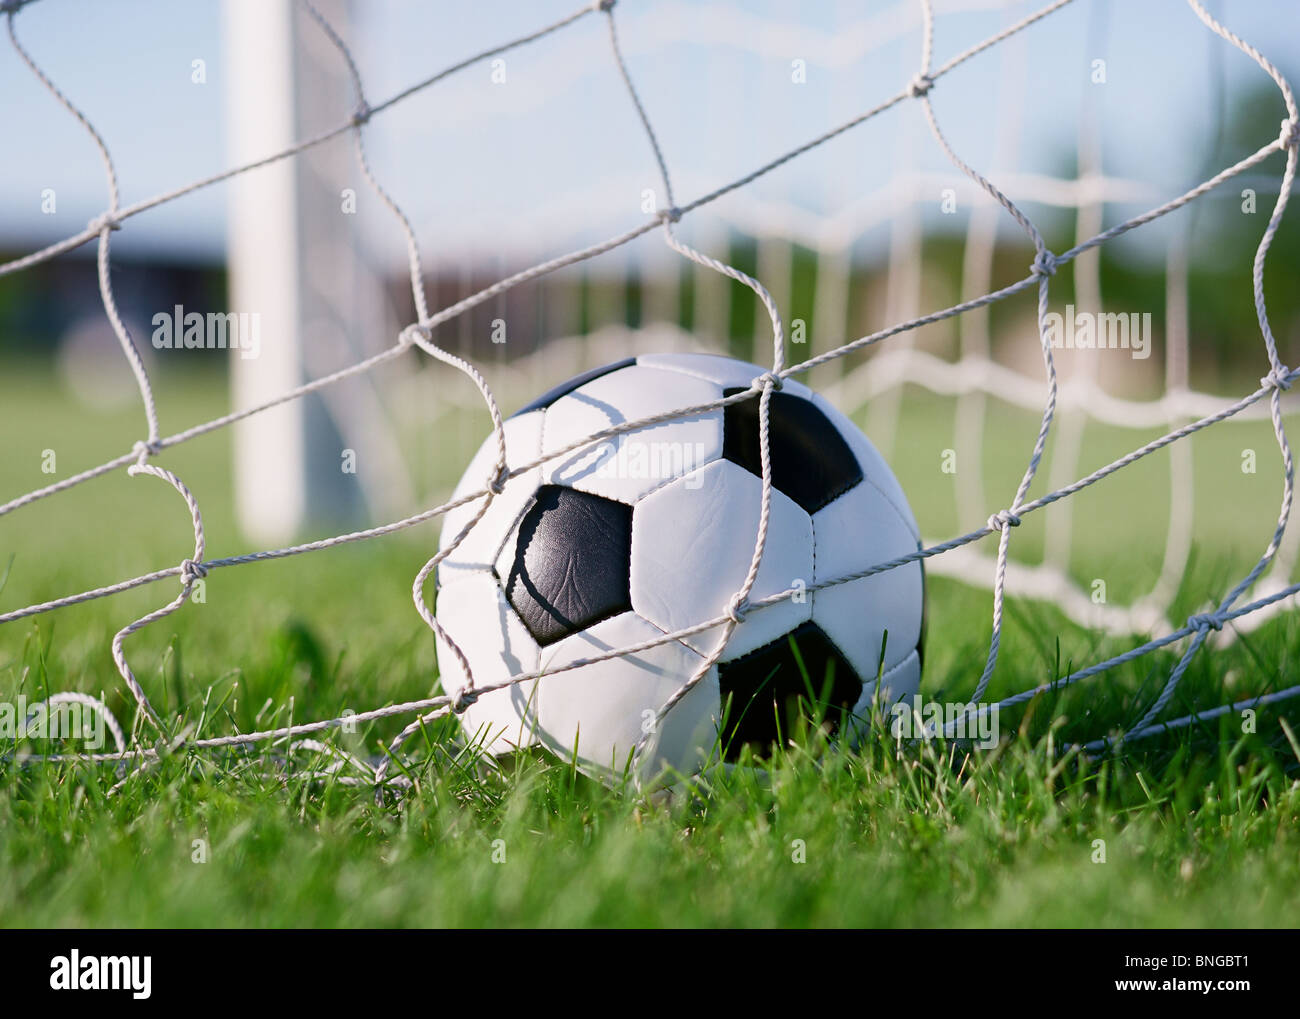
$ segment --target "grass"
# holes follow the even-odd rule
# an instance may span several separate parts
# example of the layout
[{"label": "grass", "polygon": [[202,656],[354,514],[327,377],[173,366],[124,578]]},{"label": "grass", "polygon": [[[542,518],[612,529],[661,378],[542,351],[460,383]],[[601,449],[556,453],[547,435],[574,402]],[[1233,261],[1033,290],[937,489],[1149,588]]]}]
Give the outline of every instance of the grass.
[{"label": "grass", "polygon": [[[1132,745],[1122,754],[1090,761],[1064,747],[1129,725],[1154,698],[1177,657],[1175,648],[1003,715],[998,748],[897,744],[880,731],[857,752],[828,746],[808,728],[753,770],[715,776],[669,798],[606,789],[546,756],[520,755],[501,774],[480,769],[443,722],[410,742],[406,762],[417,788],[379,803],[371,790],[305,776],[310,757],[291,770],[249,756],[179,753],[121,785],[113,769],[73,763],[0,767],[0,923],[9,926],[627,925],[714,926],[1293,926],[1300,909],[1300,723],[1295,706],[1260,712],[1252,732],[1237,715]],[[432,640],[409,604],[409,581],[429,553],[435,531],[422,527],[392,539],[211,574],[206,598],[127,640],[128,658],[171,728],[194,723],[207,736],[429,695],[437,686]],[[164,483],[118,474],[0,520],[0,608],[6,609],[175,563],[191,552],[185,508]],[[107,647],[115,630],[175,596],[172,581],[0,627],[0,701],[68,689],[103,692],[119,718],[131,715]],[[7,497],[51,480],[38,472],[41,451],[57,450],[60,477],[122,451],[138,435],[138,409],[96,415],[64,406],[52,380],[28,370],[0,375],[0,402],[20,430],[6,436],[0,493]],[[1285,615],[1249,636],[1197,656],[1167,716],[1292,684],[1300,631]],[[1196,448],[1207,517],[1220,528],[1216,545],[1203,544],[1183,597],[1192,611],[1231,580],[1267,529],[1270,503],[1215,484],[1212,463],[1248,441],[1227,430]],[[1023,689],[1127,646],[1072,626],[1050,607],[1012,599],[992,698]],[[945,701],[967,697],[984,662],[989,628],[989,595],[933,579],[924,695]],[[1120,587],[1150,578],[1151,534],[1163,534],[1159,506],[1137,514],[1122,488],[1109,490],[1122,512],[1095,536],[1078,510],[1081,576],[1092,576],[1096,555]],[[218,434],[168,453],[162,461],[192,484],[203,508],[213,556],[248,549],[230,521],[228,438]],[[922,403],[903,427],[923,452],[902,462],[902,475],[928,534],[955,530],[937,456],[952,434]],[[179,428],[220,410],[219,390],[183,377],[159,384],[165,428]],[[1028,432],[1016,418],[985,465],[999,492]],[[371,756],[407,721],[399,718],[337,736],[342,747]],[[1095,458],[1124,437],[1101,434],[1086,449]],[[933,444],[935,471],[921,468]]]}]

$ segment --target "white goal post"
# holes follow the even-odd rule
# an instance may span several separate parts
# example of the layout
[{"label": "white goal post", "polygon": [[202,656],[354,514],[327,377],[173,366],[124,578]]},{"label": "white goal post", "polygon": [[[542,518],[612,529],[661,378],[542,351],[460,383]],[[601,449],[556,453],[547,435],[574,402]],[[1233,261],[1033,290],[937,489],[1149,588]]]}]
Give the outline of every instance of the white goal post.
[{"label": "white goal post", "polygon": [[[232,179],[228,185],[228,259],[230,308],[256,317],[261,330],[258,358],[231,352],[231,408],[252,408],[379,349],[385,323],[383,277],[366,256],[348,208],[348,195],[364,185],[356,179],[348,139],[341,138]],[[371,382],[356,380],[275,407],[237,423],[233,430],[237,515],[242,532],[262,544],[283,544],[311,528],[348,526],[410,510],[413,500],[409,482]],[[227,59],[225,124],[230,165],[244,165],[293,146],[317,125],[331,123],[358,105],[345,64],[298,4],[263,0],[228,0],[222,5]],[[354,15],[350,0],[318,0],[320,13],[346,33]],[[351,468],[360,447],[369,461],[362,472]]]}]

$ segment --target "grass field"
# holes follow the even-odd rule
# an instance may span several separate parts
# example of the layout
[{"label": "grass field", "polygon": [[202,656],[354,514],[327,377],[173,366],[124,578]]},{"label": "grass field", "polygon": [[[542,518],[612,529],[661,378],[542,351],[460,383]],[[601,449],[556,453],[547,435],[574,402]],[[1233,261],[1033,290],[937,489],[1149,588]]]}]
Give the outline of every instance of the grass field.
[{"label": "grass field", "polygon": [[[1235,716],[1131,746],[1123,755],[1089,761],[1060,747],[1125,727],[1152,701],[1176,659],[1175,648],[1002,716],[1003,744],[988,752],[871,740],[858,752],[825,747],[809,734],[766,761],[766,776],[740,771],[703,791],[666,800],[606,789],[543,757],[516,759],[505,774],[485,774],[455,747],[451,726],[438,724],[408,746],[416,790],[378,805],[372,791],[304,778],[242,757],[178,754],[107,795],[119,776],[103,766],[0,764],[0,925],[372,926],[377,925],[811,925],[1288,926],[1300,915],[1300,751],[1298,710],[1261,711],[1253,733]],[[390,538],[273,563],[213,571],[206,598],[127,640],[127,655],[163,716],[210,736],[428,695],[437,688],[433,641],[409,602],[410,581],[435,544],[436,524]],[[0,612],[173,564],[191,553],[188,514],[167,484],[119,472],[0,520]],[[1198,550],[1179,604],[1189,612],[1226,590],[1264,546],[1281,488],[1266,424],[1220,427],[1196,440]],[[102,692],[120,718],[132,716],[108,649],[114,631],[175,596],[174,580],[0,627],[0,701],[69,689]],[[57,451],[59,478],[126,450],[143,428],[138,408],[103,415],[70,407],[43,369],[0,373],[6,433],[0,465],[0,499],[50,482],[39,470],[43,449]],[[1085,495],[1075,509],[1074,568],[1081,578],[1106,576],[1118,601],[1144,590],[1158,565],[1168,501],[1167,459],[1158,458]],[[1292,684],[1300,630],[1284,615],[1256,633],[1198,655],[1168,716]],[[1017,691],[1127,646],[1073,627],[1050,607],[1012,599],[992,698]],[[932,582],[923,694],[946,701],[968,696],[985,658],[990,596],[938,578]],[[952,443],[951,416],[922,400],[909,400],[899,433],[909,437],[908,456],[893,456],[927,536],[948,536],[959,526],[938,454]],[[209,556],[250,550],[230,521],[229,436],[217,433],[159,459],[188,481],[206,511]],[[1012,491],[1032,439],[1032,417],[995,411],[983,457],[990,493]],[[158,386],[166,432],[222,411],[224,391],[195,378],[165,378]],[[1082,469],[1091,469],[1147,436],[1090,431]],[[338,736],[343,747],[372,756],[406,719]],[[1031,560],[1042,552],[1043,524],[1029,520],[1017,535]],[[1259,474],[1239,472],[1242,448],[1259,449]]]}]

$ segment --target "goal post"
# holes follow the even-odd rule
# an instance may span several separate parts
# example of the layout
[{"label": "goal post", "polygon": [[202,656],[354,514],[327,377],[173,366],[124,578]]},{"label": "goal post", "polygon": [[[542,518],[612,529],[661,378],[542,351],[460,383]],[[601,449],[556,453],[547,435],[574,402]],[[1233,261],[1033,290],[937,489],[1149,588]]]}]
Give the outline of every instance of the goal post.
[{"label": "goal post", "polygon": [[[231,179],[227,210],[230,308],[249,315],[261,328],[258,357],[231,352],[231,401],[234,411],[258,405],[357,359],[381,341],[383,290],[380,276],[366,263],[342,183],[356,184],[350,140],[344,136]],[[237,517],[243,533],[259,543],[283,543],[314,525],[339,527],[400,508],[407,489],[382,430],[382,413],[364,381],[349,381],[340,388],[308,395],[240,421],[234,428],[234,481]],[[227,156],[231,165],[244,165],[285,150],[323,125],[332,125],[356,105],[345,63],[299,4],[264,0],[230,0],[223,4],[226,63]],[[317,7],[331,23],[347,27],[352,13],[351,0],[317,0]],[[365,447],[367,463],[358,466],[359,446]]]}]

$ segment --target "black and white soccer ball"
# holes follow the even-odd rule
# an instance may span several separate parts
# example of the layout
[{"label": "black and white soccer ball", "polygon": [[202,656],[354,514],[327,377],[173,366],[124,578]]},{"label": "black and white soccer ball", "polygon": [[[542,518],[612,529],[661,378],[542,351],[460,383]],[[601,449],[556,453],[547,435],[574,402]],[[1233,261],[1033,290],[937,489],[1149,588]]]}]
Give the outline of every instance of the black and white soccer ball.
[{"label": "black and white soccer ball", "polygon": [[[461,716],[465,733],[492,754],[539,745],[606,779],[626,770],[639,740],[647,740],[634,762],[638,779],[670,769],[689,774],[710,763],[732,761],[746,743],[764,751],[783,729],[809,678],[819,690],[831,678],[827,720],[862,718],[876,696],[884,706],[915,693],[920,680],[925,580],[919,560],[871,577],[817,590],[815,586],[918,549],[918,529],[902,490],[886,463],[852,421],[807,387],[788,379],[770,400],[771,513],[765,553],[749,601],[795,588],[796,597],[745,611],[715,667],[656,725],[656,715],[724,637],[721,626],[634,653],[484,693]],[[761,510],[758,396],[729,406],[591,442],[509,480],[468,536],[439,566],[436,617],[470,664],[476,686],[564,665],[675,632],[723,615],[751,565]],[[617,424],[705,404],[752,387],[762,368],[711,354],[666,354],[636,357],[579,375],[529,404],[504,422],[509,466],[523,465]],[[491,436],[469,465],[455,497],[485,488],[498,452]],[[454,695],[466,685],[463,669],[441,640],[438,655],[444,691]],[[448,512],[441,535],[443,550],[482,506],[480,499]]]}]

